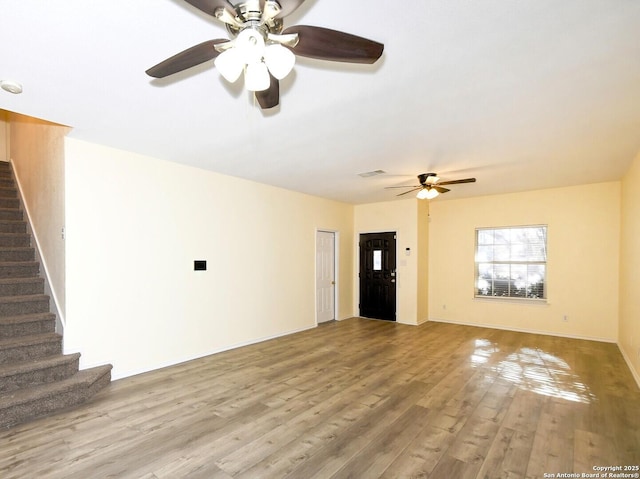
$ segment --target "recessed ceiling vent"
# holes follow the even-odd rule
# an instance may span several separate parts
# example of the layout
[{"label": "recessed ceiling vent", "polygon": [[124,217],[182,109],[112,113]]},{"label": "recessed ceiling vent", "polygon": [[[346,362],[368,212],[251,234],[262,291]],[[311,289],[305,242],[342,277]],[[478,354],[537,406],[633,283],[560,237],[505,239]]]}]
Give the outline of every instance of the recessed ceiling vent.
[{"label": "recessed ceiling vent", "polygon": [[358,174],[358,176],[365,178],[371,177],[384,174],[387,173],[383,170],[376,170],[374,171],[366,172]]}]

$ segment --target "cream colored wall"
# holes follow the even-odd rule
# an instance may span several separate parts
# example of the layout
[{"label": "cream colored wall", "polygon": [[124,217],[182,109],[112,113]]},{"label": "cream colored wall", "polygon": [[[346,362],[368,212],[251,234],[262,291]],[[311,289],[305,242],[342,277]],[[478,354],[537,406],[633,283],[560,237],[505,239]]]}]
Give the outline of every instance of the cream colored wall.
[{"label": "cream colored wall", "polygon": [[[418,324],[418,303],[416,297],[417,288],[418,246],[418,200],[414,199],[359,205],[355,205],[354,218],[355,244],[354,261],[354,300],[353,307],[354,315],[359,315],[359,293],[358,278],[359,262],[358,242],[359,234],[363,233],[396,231],[397,235],[396,243],[397,251],[397,294],[396,317],[397,322],[408,324]],[[411,256],[405,256],[405,250],[408,246],[411,250]]]},{"label": "cream colored wall", "polygon": [[14,113],[8,113],[10,135],[9,140],[10,158],[13,163],[15,172],[40,254],[41,266],[47,276],[59,318],[63,325],[65,320],[65,247],[62,231],[65,225],[64,150],[64,139],[70,128]]},{"label": "cream colored wall", "polygon": [[[67,138],[66,184],[67,226],[67,307],[66,350],[82,352],[82,367],[109,362],[114,365],[113,375],[116,379],[257,341],[315,327],[315,240],[317,228],[340,232],[338,291],[340,320],[351,316],[353,300],[353,206],[327,200]],[[193,271],[193,260],[207,260],[208,271]]]},{"label": "cream colored wall", "polygon": [[[609,341],[618,341],[618,305],[620,206],[620,182],[606,183],[464,199],[432,202],[430,208],[431,214],[429,252],[429,303],[430,319]],[[548,255],[547,276],[548,300],[546,304],[509,300],[474,299],[474,265],[475,227],[548,224]],[[563,315],[568,315],[568,322],[563,321]]]},{"label": "cream colored wall", "polygon": [[622,182],[622,196],[620,274],[620,300],[619,345],[635,376],[636,380],[640,386],[640,152]]}]

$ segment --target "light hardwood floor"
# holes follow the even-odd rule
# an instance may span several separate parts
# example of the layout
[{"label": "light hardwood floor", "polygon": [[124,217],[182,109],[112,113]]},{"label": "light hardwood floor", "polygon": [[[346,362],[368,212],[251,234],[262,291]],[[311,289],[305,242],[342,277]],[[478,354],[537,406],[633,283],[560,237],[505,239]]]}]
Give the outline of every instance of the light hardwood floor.
[{"label": "light hardwood floor", "polygon": [[595,466],[632,466],[640,464],[640,393],[616,345],[429,322],[418,327],[356,318],[322,325],[315,329],[114,382],[86,406],[0,432],[0,478],[63,478],[301,478],[531,478],[560,473],[594,473]]}]

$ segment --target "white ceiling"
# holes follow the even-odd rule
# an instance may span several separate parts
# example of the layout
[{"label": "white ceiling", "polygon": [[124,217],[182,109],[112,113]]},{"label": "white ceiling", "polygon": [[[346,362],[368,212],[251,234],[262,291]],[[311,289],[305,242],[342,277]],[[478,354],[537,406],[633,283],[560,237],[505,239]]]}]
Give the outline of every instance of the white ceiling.
[{"label": "white ceiling", "polygon": [[[281,82],[280,106],[272,111],[260,111],[240,83],[228,85],[210,62],[162,80],[152,80],[143,71],[170,56],[205,40],[228,37],[224,26],[181,0],[2,0],[0,4],[0,79],[22,82],[25,93],[15,96],[0,90],[0,108],[72,126],[72,137],[345,202],[360,203],[392,200],[400,190],[384,190],[385,186],[414,184],[418,173],[435,171],[445,180],[476,176],[476,184],[454,185],[442,199],[570,185],[620,179],[640,149],[640,0],[434,0],[399,3],[379,0],[308,0],[285,20],[285,27],[297,24],[323,26],[383,42],[386,50],[376,65],[352,65],[299,58],[293,73]],[[364,179],[357,174],[380,169],[387,174]]]}]

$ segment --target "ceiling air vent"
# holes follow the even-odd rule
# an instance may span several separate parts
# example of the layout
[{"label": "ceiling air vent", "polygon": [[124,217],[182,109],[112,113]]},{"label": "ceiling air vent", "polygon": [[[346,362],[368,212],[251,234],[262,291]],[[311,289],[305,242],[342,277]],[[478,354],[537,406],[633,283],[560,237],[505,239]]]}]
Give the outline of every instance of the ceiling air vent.
[{"label": "ceiling air vent", "polygon": [[387,173],[383,170],[373,170],[375,171],[366,172],[358,174],[358,176],[365,178],[371,177],[384,174]]}]

